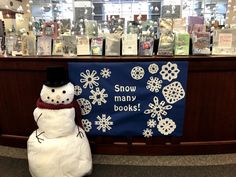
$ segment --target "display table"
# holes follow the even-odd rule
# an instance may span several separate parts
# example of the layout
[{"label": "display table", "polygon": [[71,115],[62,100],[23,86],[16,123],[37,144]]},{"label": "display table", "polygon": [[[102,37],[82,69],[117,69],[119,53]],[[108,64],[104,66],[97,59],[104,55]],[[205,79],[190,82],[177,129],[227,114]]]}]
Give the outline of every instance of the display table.
[{"label": "display table", "polygon": [[92,57],[14,57],[0,58],[0,83],[1,87],[0,102],[0,144],[5,145],[19,147],[26,147],[26,142],[29,135],[37,128],[32,115],[35,108],[35,103],[41,90],[42,84],[46,77],[46,68],[49,66],[67,66],[67,62],[128,62],[137,61],[141,62],[150,61],[189,61],[189,66],[186,97],[186,109],[183,136],[179,137],[155,137],[147,139],[143,138],[111,137],[94,137],[89,139],[93,153],[111,154],[144,155],[175,154],[197,154],[220,153],[236,152],[236,57],[210,56],[163,57],[154,56],[152,57]]}]

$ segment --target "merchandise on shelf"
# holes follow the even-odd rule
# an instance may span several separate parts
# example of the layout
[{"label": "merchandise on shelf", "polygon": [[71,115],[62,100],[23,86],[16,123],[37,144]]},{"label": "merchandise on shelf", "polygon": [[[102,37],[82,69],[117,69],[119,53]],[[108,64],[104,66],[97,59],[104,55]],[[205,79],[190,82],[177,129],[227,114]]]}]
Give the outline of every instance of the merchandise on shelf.
[{"label": "merchandise on shelf", "polygon": [[142,35],[139,40],[139,55],[153,56],[151,55],[153,55],[154,39],[153,37],[145,35]]},{"label": "merchandise on shelf", "polygon": [[174,39],[175,41],[174,34],[171,32],[167,33],[162,33],[160,37],[158,50],[158,54],[161,55],[173,55],[174,49]]},{"label": "merchandise on shelf", "polygon": [[193,55],[209,55],[211,54],[210,47],[210,32],[193,32],[192,37],[192,51]]},{"label": "merchandise on shelf", "polygon": [[78,36],[77,39],[77,55],[89,55],[91,54],[90,49],[90,45],[88,36]]},{"label": "merchandise on shelf", "polygon": [[61,38],[57,39],[54,39],[53,42],[53,55],[55,55],[62,56],[63,54],[63,42]]},{"label": "merchandise on shelf", "polygon": [[187,33],[176,33],[175,36],[175,47],[174,54],[177,55],[189,55],[189,51],[190,39],[190,35]]},{"label": "merchandise on shelf", "polygon": [[122,55],[136,55],[138,54],[137,47],[138,47],[137,44],[137,34],[123,34],[122,39]]},{"label": "merchandise on shelf", "polygon": [[96,38],[92,38],[91,41],[91,51],[92,55],[103,55],[103,39],[102,37],[98,37]]},{"label": "merchandise on shelf", "polygon": [[105,50],[105,55],[108,56],[120,56],[120,36],[119,34],[111,33],[113,34],[108,34],[106,35]]},{"label": "merchandise on shelf", "polygon": [[37,55],[48,56],[50,56],[52,52],[52,38],[47,36],[40,36],[42,37],[38,37],[37,40]]}]

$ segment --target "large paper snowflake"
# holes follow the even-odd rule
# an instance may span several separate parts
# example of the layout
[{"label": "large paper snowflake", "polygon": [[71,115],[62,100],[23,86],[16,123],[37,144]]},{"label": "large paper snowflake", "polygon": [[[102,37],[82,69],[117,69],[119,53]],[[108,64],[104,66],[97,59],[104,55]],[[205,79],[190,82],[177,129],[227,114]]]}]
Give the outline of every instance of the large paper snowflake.
[{"label": "large paper snowflake", "polygon": [[100,116],[97,116],[98,121],[95,121],[95,125],[99,125],[97,127],[98,130],[101,130],[102,128],[102,132],[107,132],[105,131],[110,130],[112,129],[111,125],[113,125],[113,122],[109,120],[113,119],[109,116],[106,116],[106,114],[102,114],[101,118]]},{"label": "large paper snowflake", "polygon": [[146,88],[150,90],[152,92],[157,92],[155,93],[159,92],[159,88],[160,90],[162,86],[162,80],[158,80],[160,79],[156,77],[152,77],[152,75],[148,81],[147,80],[147,84]]},{"label": "large paper snowflake", "polygon": [[147,122],[147,126],[151,128],[154,128],[157,124],[156,120],[152,119],[149,119]]},{"label": "large paper snowflake", "polygon": [[104,78],[109,78],[111,75],[111,71],[109,69],[105,68],[103,68],[100,73],[100,75]]},{"label": "large paper snowflake", "polygon": [[149,129],[147,128],[143,130],[143,136],[147,138],[148,138],[152,137],[153,133],[152,129]]},{"label": "large paper snowflake", "polygon": [[174,63],[173,65],[171,62],[166,63],[168,64],[162,66],[162,71],[161,69],[160,73],[162,76],[163,80],[165,80],[172,81],[172,80],[177,78],[178,76],[178,74],[180,71],[178,68],[177,64]]},{"label": "large paper snowflake", "polygon": [[153,63],[154,64],[150,64],[148,68],[148,71],[152,74],[154,74],[158,72],[159,68],[157,64]]},{"label": "large paper snowflake", "polygon": [[90,70],[86,70],[86,73],[81,72],[80,76],[84,78],[80,79],[80,82],[83,83],[84,83],[83,88],[87,88],[89,86],[90,89],[93,89],[94,86],[98,86],[100,84],[97,82],[95,82],[99,80],[99,76],[96,76],[97,73],[94,69],[91,73]]},{"label": "large paper snowflake", "polygon": [[92,104],[96,104],[97,103],[99,105],[103,104],[101,103],[105,103],[107,102],[106,99],[108,96],[109,95],[105,93],[105,89],[103,88],[101,91],[100,88],[96,88],[95,91],[93,90],[90,91],[92,95],[88,97],[93,100],[92,103]]},{"label": "large paper snowflake", "polygon": [[83,98],[79,98],[81,99],[77,99],[77,101],[81,109],[81,113],[82,115],[86,115],[90,113],[92,109],[92,106],[90,102],[88,102],[90,101]]},{"label": "large paper snowflake", "polygon": [[180,82],[175,81],[175,82],[172,83],[166,86],[162,89],[162,93],[168,103],[172,104],[175,103],[180,100],[184,98],[185,96],[185,92]]},{"label": "large paper snowflake", "polygon": [[82,93],[82,88],[78,85],[77,84],[74,88],[74,93],[77,97],[78,96]]},{"label": "large paper snowflake", "polygon": [[167,118],[160,120],[157,126],[158,131],[162,134],[164,135],[168,135],[172,133],[176,128],[176,125],[174,121],[168,118]]},{"label": "large paper snowflake", "polygon": [[86,132],[90,132],[90,131],[92,128],[92,123],[87,119],[82,119],[82,124],[85,131]]},{"label": "large paper snowflake", "polygon": [[151,114],[152,119],[153,118],[157,117],[158,121],[162,120],[162,115],[166,116],[167,114],[167,112],[166,111],[171,109],[173,107],[170,105],[165,105],[165,101],[162,101],[159,103],[158,97],[155,96],[153,99],[154,105],[153,103],[149,103],[149,107],[152,109],[147,109],[143,112],[146,114]]},{"label": "large paper snowflake", "polygon": [[145,73],[144,69],[142,67],[138,66],[134,67],[131,71],[131,77],[136,80],[139,80],[143,78]]}]

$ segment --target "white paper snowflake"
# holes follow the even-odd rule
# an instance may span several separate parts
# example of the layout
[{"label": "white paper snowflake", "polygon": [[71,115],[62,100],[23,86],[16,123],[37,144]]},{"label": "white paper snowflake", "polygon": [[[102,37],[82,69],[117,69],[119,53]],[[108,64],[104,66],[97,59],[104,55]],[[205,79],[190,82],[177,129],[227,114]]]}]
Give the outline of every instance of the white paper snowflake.
[{"label": "white paper snowflake", "polygon": [[96,104],[97,103],[99,105],[103,104],[101,103],[105,103],[107,102],[106,99],[108,96],[109,95],[105,93],[105,89],[103,88],[101,91],[100,88],[96,88],[95,91],[93,90],[90,91],[92,95],[88,97],[93,100],[92,103],[92,104]]},{"label": "white paper snowflake", "polygon": [[147,122],[147,126],[151,128],[154,128],[157,124],[156,120],[152,119],[149,119]]},{"label": "white paper snowflake", "polygon": [[152,74],[154,74],[158,72],[159,68],[157,64],[153,63],[154,64],[150,64],[148,68],[148,71]]},{"label": "white paper snowflake", "polygon": [[79,85],[75,85],[74,88],[74,94],[77,96],[81,95],[82,91],[82,89]]},{"label": "white paper snowflake", "polygon": [[162,101],[159,103],[158,97],[155,96],[153,99],[154,105],[153,103],[149,103],[149,107],[152,109],[146,109],[144,112],[144,114],[151,114],[152,119],[153,118],[157,117],[158,121],[162,120],[162,115],[165,115],[163,116],[167,115],[167,112],[166,111],[171,109],[173,107],[170,105],[165,105],[165,101]]},{"label": "white paper snowflake", "polygon": [[185,92],[180,82],[179,82],[176,81],[166,86],[162,89],[162,93],[168,103],[173,104],[182,99],[185,97]]},{"label": "white paper snowflake", "polygon": [[147,138],[148,138],[152,137],[153,133],[152,129],[149,129],[147,128],[143,130],[143,136]]},{"label": "white paper snowflake", "polygon": [[160,121],[159,122],[157,126],[158,131],[162,134],[164,135],[168,135],[172,133],[176,128],[176,124],[175,123],[172,119],[166,118],[164,119],[163,119]]},{"label": "white paper snowflake", "polygon": [[156,77],[152,77],[152,75],[148,81],[147,80],[147,84],[146,88],[150,90],[152,92],[157,92],[155,93],[159,92],[159,88],[160,90],[162,86],[162,80],[158,80],[160,79]]},{"label": "white paper snowflake", "polygon": [[92,128],[92,123],[87,119],[82,119],[82,124],[85,131],[86,132],[90,132],[90,131]]},{"label": "white paper snowflake", "polygon": [[139,80],[143,78],[145,73],[144,69],[142,67],[138,66],[134,67],[131,71],[131,77],[136,80]]},{"label": "white paper snowflake", "polygon": [[100,116],[97,116],[98,121],[95,121],[95,125],[99,125],[97,127],[98,130],[101,130],[102,128],[102,132],[107,132],[105,131],[110,130],[112,129],[111,125],[113,125],[113,122],[109,120],[113,119],[109,116],[106,116],[106,114],[102,114],[101,118]]},{"label": "white paper snowflake", "polygon": [[177,64],[174,63],[173,65],[171,62],[166,63],[168,64],[162,66],[162,71],[161,69],[160,73],[162,76],[163,80],[168,80],[169,82],[178,77],[178,74],[180,71],[178,68]]},{"label": "white paper snowflake", "polygon": [[82,115],[86,115],[90,113],[92,109],[92,106],[89,100],[82,98],[78,99],[77,100],[77,101],[81,109],[81,113]]},{"label": "white paper snowflake", "polygon": [[103,68],[100,73],[100,75],[104,78],[109,78],[111,75],[111,71],[109,69],[105,68]]},{"label": "white paper snowflake", "polygon": [[81,72],[80,76],[84,78],[80,79],[80,82],[83,83],[84,83],[83,88],[87,88],[89,86],[90,89],[93,89],[94,86],[98,86],[100,84],[97,82],[95,82],[99,80],[99,76],[96,76],[97,73],[94,69],[91,73],[89,70],[86,70],[86,74],[82,72]]}]

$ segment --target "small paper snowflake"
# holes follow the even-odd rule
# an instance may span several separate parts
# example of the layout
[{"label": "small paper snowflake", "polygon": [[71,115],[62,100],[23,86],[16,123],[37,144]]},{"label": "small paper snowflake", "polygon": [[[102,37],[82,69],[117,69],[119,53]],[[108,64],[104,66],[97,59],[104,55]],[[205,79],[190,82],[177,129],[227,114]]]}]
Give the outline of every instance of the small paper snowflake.
[{"label": "small paper snowflake", "polygon": [[102,128],[102,132],[107,132],[105,131],[110,130],[112,129],[111,125],[113,125],[113,122],[109,120],[113,119],[109,116],[106,116],[106,114],[102,114],[101,118],[100,116],[97,116],[98,121],[95,121],[95,125],[99,125],[97,127],[98,130],[101,130]]},{"label": "small paper snowflake", "polygon": [[77,101],[81,109],[81,113],[82,115],[86,115],[90,113],[92,109],[92,106],[90,102],[88,102],[90,101],[83,98],[79,98],[81,99],[77,99]]},{"label": "small paper snowflake", "polygon": [[158,131],[162,134],[164,135],[168,135],[172,133],[176,128],[176,125],[174,121],[168,118],[167,118],[160,120],[157,126]]},{"label": "small paper snowflake", "polygon": [[152,119],[153,118],[157,117],[158,121],[162,120],[162,115],[165,115],[163,116],[167,115],[167,110],[169,110],[173,107],[170,105],[165,105],[165,101],[161,101],[159,104],[159,100],[158,97],[155,96],[153,99],[154,105],[153,103],[149,103],[149,105],[148,106],[152,109],[146,109],[144,112],[144,114],[151,114]]},{"label": "small paper snowflake", "polygon": [[82,88],[78,85],[77,84],[74,88],[74,94],[77,96],[81,95],[82,91]]},{"label": "small paper snowflake", "polygon": [[100,73],[100,75],[104,78],[109,78],[111,75],[111,71],[109,69],[105,68],[103,68]]},{"label": "small paper snowflake", "polygon": [[148,71],[152,74],[154,74],[158,72],[159,68],[157,64],[153,63],[154,64],[150,64],[148,68]]},{"label": "small paper snowflake", "polygon": [[94,69],[91,73],[89,70],[86,70],[86,74],[82,72],[81,72],[80,76],[84,78],[80,79],[80,82],[83,83],[84,83],[83,88],[87,88],[89,86],[90,89],[93,89],[94,86],[98,86],[100,84],[97,82],[95,82],[99,80],[99,76],[96,76],[97,73]]},{"label": "small paper snowflake", "polygon": [[136,80],[139,80],[143,78],[145,73],[144,69],[142,67],[138,66],[134,67],[131,71],[131,77]]},{"label": "small paper snowflake", "polygon": [[87,119],[82,119],[82,124],[85,131],[86,132],[90,132],[90,131],[92,128],[92,123]]},{"label": "small paper snowflake", "polygon": [[150,90],[152,92],[157,92],[155,93],[159,92],[159,88],[160,90],[162,86],[162,80],[160,80],[156,77],[152,77],[152,75],[148,81],[147,80],[147,84],[146,88]]},{"label": "small paper snowflake", "polygon": [[100,88],[96,88],[95,91],[93,90],[90,91],[92,95],[88,97],[93,100],[92,103],[92,104],[96,104],[97,103],[99,105],[103,104],[101,103],[105,103],[107,102],[106,99],[108,96],[109,95],[105,93],[105,89],[103,88],[101,91]]},{"label": "small paper snowflake", "polygon": [[162,71],[161,69],[160,73],[162,76],[163,80],[168,80],[169,82],[178,77],[178,74],[180,71],[178,68],[177,64],[173,64],[170,62],[166,63],[168,64],[162,66]]},{"label": "small paper snowflake", "polygon": [[166,86],[162,89],[162,93],[168,103],[173,104],[182,99],[185,97],[185,92],[181,84],[182,83],[175,81],[177,82],[174,82]]},{"label": "small paper snowflake", "polygon": [[143,130],[143,136],[147,138],[148,138],[152,137],[153,133],[152,129],[149,129],[147,128]]},{"label": "small paper snowflake", "polygon": [[149,119],[147,122],[147,126],[151,128],[154,128],[157,124],[156,120],[152,119]]}]

